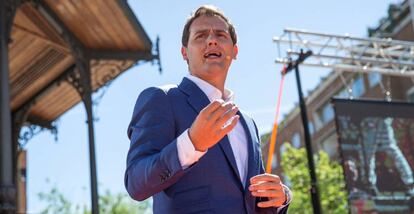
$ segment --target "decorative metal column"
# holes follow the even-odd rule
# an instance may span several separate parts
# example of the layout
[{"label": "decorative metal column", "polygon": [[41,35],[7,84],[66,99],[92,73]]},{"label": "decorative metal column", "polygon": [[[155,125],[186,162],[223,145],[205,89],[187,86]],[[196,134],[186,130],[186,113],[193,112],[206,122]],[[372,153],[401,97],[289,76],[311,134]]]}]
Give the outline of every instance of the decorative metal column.
[{"label": "decorative metal column", "polygon": [[94,128],[93,124],[92,101],[92,88],[91,81],[90,58],[88,49],[83,45],[54,12],[44,1],[39,1],[37,4],[38,11],[43,14],[48,21],[55,24],[62,37],[69,46],[71,50],[71,54],[75,57],[76,67],[65,79],[76,89],[84,103],[87,114],[87,118],[89,141],[89,152],[91,181],[91,192],[92,214],[99,214],[97,179],[96,167],[95,148]]},{"label": "decorative metal column", "polygon": [[9,78],[9,68],[8,49],[8,45],[11,40],[11,29],[16,10],[20,2],[21,1],[3,0],[0,3],[0,213],[14,213],[16,208],[16,189],[14,180],[13,159],[12,133],[11,116],[10,101]]},{"label": "decorative metal column", "polygon": [[77,69],[73,74],[68,76],[67,80],[77,91],[81,97],[84,104],[87,115],[88,132],[89,140],[89,153],[90,163],[91,185],[92,214],[98,214],[99,212],[98,195],[96,166],[95,143],[93,118],[92,99],[92,93],[91,76],[90,63],[89,59],[85,56],[86,57],[77,59]]},{"label": "decorative metal column", "polygon": [[13,161],[13,180],[16,187],[16,199],[15,203],[16,207],[16,212],[21,212],[21,208],[25,208],[22,210],[26,210],[26,204],[24,200],[23,202],[19,196],[20,193],[18,184],[21,176],[21,172],[18,169],[18,155],[22,148],[19,145],[19,138],[20,132],[24,124],[26,123],[28,115],[30,108],[33,105],[29,105],[24,108],[23,108],[19,111],[12,114],[12,143],[13,157],[12,155]]}]

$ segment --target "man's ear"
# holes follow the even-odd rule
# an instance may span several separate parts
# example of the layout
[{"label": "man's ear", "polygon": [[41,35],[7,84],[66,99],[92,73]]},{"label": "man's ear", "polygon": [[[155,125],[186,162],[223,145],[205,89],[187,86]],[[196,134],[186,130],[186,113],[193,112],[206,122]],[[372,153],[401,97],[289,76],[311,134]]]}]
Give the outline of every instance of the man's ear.
[{"label": "man's ear", "polygon": [[236,43],[233,47],[233,59],[237,59],[238,51],[238,47]]},{"label": "man's ear", "polygon": [[182,54],[184,60],[188,61],[187,51],[186,47],[182,46],[181,50],[181,54]]}]

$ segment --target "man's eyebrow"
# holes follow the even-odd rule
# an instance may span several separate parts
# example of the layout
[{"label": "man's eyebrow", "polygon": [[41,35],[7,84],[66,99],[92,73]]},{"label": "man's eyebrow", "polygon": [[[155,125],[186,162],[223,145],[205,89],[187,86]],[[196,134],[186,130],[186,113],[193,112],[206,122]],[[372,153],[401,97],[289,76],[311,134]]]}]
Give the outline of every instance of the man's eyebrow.
[{"label": "man's eyebrow", "polygon": [[[195,34],[206,33],[210,31],[212,29],[199,29],[201,30],[197,30],[193,33]],[[218,29],[213,29],[213,32],[218,33],[229,33],[228,30]]]},{"label": "man's eyebrow", "polygon": [[214,32],[218,33],[216,32],[220,33],[224,33],[222,32],[227,33],[228,33],[230,32],[226,29],[227,30],[218,29],[216,29],[212,31],[216,31]]}]

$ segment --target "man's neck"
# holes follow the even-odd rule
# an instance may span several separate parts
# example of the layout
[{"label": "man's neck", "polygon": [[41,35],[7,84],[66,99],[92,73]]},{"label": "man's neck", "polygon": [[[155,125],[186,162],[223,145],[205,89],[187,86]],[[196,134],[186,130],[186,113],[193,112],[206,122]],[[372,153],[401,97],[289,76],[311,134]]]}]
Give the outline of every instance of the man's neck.
[{"label": "man's neck", "polygon": [[205,81],[216,88],[221,91],[222,94],[224,94],[224,90],[225,80],[221,80],[220,78],[207,78],[191,74],[192,75],[197,77]]}]

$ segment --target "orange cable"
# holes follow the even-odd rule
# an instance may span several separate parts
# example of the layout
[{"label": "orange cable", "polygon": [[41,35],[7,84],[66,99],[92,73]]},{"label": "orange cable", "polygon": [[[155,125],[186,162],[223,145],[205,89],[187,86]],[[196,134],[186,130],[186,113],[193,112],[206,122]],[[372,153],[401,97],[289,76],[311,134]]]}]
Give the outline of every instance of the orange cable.
[{"label": "orange cable", "polygon": [[266,168],[266,173],[271,173],[272,167],[271,167],[273,155],[275,148],[276,141],[277,137],[278,129],[278,119],[280,107],[281,100],[283,88],[284,79],[286,71],[286,67],[284,66],[282,71],[282,75],[280,84],[278,97],[277,102],[275,120],[273,126],[270,142],[268,153],[268,156]]}]

